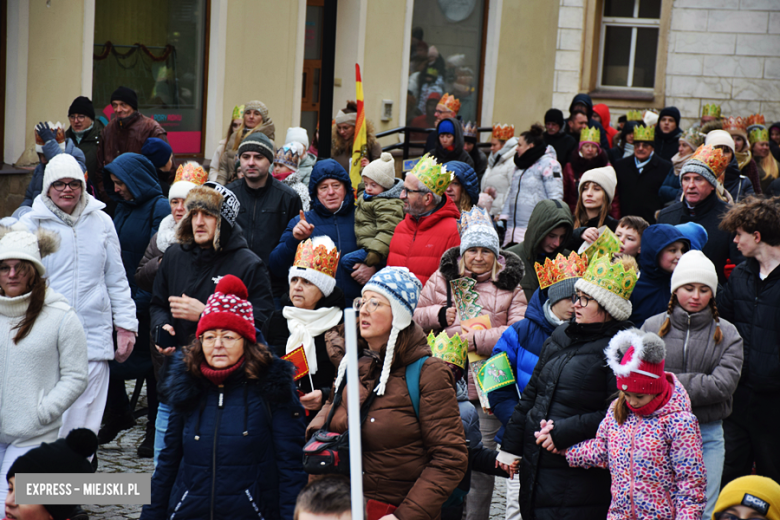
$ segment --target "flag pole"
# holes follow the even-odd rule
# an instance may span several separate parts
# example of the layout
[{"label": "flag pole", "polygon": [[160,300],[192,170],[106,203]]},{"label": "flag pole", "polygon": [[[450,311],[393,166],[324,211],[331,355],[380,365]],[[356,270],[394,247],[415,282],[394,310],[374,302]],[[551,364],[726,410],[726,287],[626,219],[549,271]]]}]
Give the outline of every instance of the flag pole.
[{"label": "flag pole", "polygon": [[309,376],[310,383],[312,390],[313,393],[315,389],[315,388],[313,384],[312,376],[311,375],[311,371],[308,372],[308,378]]},{"label": "flag pole", "polygon": [[346,308],[344,314],[347,366],[346,376],[347,386],[348,430],[350,431],[349,440],[352,520],[362,520],[364,515],[364,506],[362,472],[362,447],[361,432],[358,363],[358,351],[356,325],[356,311],[352,308]]}]

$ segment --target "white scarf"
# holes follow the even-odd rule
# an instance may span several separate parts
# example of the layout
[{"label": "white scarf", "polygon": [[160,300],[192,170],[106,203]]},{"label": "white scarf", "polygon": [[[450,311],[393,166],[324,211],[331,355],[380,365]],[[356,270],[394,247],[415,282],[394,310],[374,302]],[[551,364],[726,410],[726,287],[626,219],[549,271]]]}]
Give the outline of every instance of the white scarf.
[{"label": "white scarf", "polygon": [[303,309],[291,306],[284,306],[283,315],[288,321],[288,328],[290,332],[286,346],[286,354],[303,345],[311,376],[316,374],[318,369],[314,338],[333,328],[341,322],[342,312],[338,307],[327,307],[314,310]]}]

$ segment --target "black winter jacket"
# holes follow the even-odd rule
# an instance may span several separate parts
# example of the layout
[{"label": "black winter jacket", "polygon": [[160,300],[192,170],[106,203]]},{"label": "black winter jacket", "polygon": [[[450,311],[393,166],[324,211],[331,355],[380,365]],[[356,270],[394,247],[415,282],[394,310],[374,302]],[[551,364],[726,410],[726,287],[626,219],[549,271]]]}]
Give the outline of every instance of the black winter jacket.
[{"label": "black winter jacket", "polygon": [[717,304],[719,315],[734,324],[743,340],[743,364],[740,385],[758,392],[780,392],[780,268],[775,268],[764,281],[759,278],[760,266],[754,258],[749,258],[734,269],[727,283],[717,294]]},{"label": "black winter jacket", "polygon": [[618,181],[617,185],[620,201],[620,212],[622,216],[633,215],[642,217],[650,224],[656,223],[655,212],[664,206],[658,192],[667,176],[673,168],[672,163],[660,157],[658,153],[653,153],[648,164],[644,166],[641,175],[636,167],[635,156],[630,156],[618,161],[614,165]]},{"label": "black winter jacket", "polygon": [[551,435],[556,448],[560,450],[594,437],[616,390],[616,378],[605,362],[604,350],[614,334],[631,326],[630,322],[611,321],[604,324],[564,324],[556,328],[543,347],[541,356],[504,433],[501,450],[522,457],[520,468],[520,499],[521,513],[524,520],[605,519],[611,500],[609,471],[601,469],[570,468],[564,457],[550,452],[535,443],[534,431],[539,431],[541,419],[555,420]]},{"label": "black winter jacket", "polygon": [[92,129],[85,133],[80,142],[76,140],[76,136],[71,126],[65,133],[66,137],[72,140],[83,153],[85,157],[85,163],[87,168],[89,183],[98,183],[98,160],[97,156],[99,144],[101,137],[101,133],[104,127],[103,123],[99,120],[95,120]]},{"label": "black winter jacket", "polygon": [[667,134],[662,133],[657,124],[655,132],[654,153],[667,161],[671,161],[672,157],[678,152],[679,144],[679,139],[682,134],[682,130],[678,128]]}]

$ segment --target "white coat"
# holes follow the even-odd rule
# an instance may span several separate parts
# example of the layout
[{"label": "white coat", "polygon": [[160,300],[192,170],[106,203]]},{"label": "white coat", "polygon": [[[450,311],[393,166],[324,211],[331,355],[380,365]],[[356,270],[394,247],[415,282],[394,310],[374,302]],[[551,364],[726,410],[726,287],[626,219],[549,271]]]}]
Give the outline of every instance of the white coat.
[{"label": "white coat", "polygon": [[518,138],[514,137],[504,143],[504,147],[498,152],[494,162],[491,156],[488,167],[481,181],[481,191],[484,192],[489,187],[494,187],[496,190],[496,196],[492,204],[490,215],[499,215],[503,207],[506,195],[509,191],[515,168],[514,159],[518,142]]}]

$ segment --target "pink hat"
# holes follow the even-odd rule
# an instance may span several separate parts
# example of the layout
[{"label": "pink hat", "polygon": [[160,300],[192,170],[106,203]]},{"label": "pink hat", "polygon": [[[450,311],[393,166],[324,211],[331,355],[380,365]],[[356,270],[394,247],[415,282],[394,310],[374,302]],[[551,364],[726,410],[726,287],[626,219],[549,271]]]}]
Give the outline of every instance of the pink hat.
[{"label": "pink hat", "polygon": [[637,329],[629,329],[618,333],[613,337],[605,351],[608,364],[615,374],[617,381],[618,390],[641,394],[657,394],[665,392],[668,382],[664,374],[665,356],[665,345],[663,340],[654,333],[644,333]]},{"label": "pink hat", "polygon": [[213,294],[208,298],[206,306],[199,321],[196,334],[198,337],[208,330],[223,329],[234,331],[254,343],[256,339],[253,310],[251,303],[247,301],[248,293],[244,283],[237,277],[233,275],[224,275],[219,281]]}]

